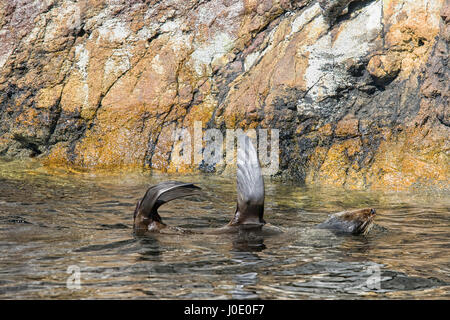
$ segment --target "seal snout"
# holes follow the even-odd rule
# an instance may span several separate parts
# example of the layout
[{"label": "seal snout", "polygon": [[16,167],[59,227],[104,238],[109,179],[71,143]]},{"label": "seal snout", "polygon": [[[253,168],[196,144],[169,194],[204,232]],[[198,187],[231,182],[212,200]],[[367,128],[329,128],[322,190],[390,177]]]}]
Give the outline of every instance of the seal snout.
[{"label": "seal snout", "polygon": [[375,216],[376,214],[376,210],[372,208],[370,210],[370,214],[371,216]]}]

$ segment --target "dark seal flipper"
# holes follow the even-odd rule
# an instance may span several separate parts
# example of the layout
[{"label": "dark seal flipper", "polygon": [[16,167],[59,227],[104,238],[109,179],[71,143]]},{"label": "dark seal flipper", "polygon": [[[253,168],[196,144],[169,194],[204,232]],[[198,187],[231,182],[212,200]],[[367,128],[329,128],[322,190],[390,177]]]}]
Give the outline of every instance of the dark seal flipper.
[{"label": "dark seal flipper", "polygon": [[178,198],[194,195],[199,195],[201,188],[191,183],[187,183],[175,181],[167,181],[151,186],[147,191],[143,198],[137,203],[134,214],[134,228],[136,232],[158,231],[166,227],[157,211],[158,208],[165,203]]},{"label": "dark seal flipper", "polygon": [[264,182],[259,162],[257,153],[250,139],[247,135],[239,135],[238,140],[237,165],[237,208],[234,216],[228,225],[231,227],[235,226],[250,227],[261,227],[266,223],[263,219],[264,207]]}]

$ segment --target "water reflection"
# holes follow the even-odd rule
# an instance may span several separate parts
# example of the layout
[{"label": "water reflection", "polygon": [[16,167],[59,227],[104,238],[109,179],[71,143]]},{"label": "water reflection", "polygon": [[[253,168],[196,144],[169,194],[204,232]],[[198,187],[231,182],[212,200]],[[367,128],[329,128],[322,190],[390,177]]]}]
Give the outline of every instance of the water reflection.
[{"label": "water reflection", "polygon": [[257,231],[242,230],[237,234],[232,237],[233,249],[237,251],[246,252],[259,252],[267,248],[264,243],[264,236],[261,232]]},{"label": "water reflection", "polygon": [[136,260],[137,262],[142,261],[161,261],[161,256],[162,252],[157,237],[150,235],[144,236],[135,236],[135,240],[137,240],[138,244],[141,249],[138,253],[137,259]]},{"label": "water reflection", "polygon": [[258,295],[256,290],[251,288],[255,288],[258,283],[258,274],[255,272],[249,272],[251,273],[239,274],[233,277],[233,282],[235,283],[235,287],[230,291],[231,297],[233,299],[258,299]]}]

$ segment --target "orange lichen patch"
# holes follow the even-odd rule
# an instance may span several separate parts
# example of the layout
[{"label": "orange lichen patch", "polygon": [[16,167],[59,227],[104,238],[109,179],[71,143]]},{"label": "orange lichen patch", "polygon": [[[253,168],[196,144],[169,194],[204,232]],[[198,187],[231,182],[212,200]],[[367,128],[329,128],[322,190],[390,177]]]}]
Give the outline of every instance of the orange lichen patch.
[{"label": "orange lichen patch", "polygon": [[[118,79],[111,85],[107,95],[103,99],[102,104],[114,106],[131,106],[145,103],[157,107],[159,113],[165,113],[177,98],[181,89],[181,103],[185,103],[191,99],[192,93],[191,89],[189,93],[189,82],[185,82],[180,79],[182,76],[180,72],[182,67],[181,63],[185,58],[186,50],[175,51],[171,46],[167,45],[154,52],[152,51],[141,59],[133,68]],[[161,38],[157,41],[163,41]]]},{"label": "orange lichen patch", "polygon": [[68,152],[67,154],[68,143],[66,142],[60,142],[53,146],[50,152],[42,159],[42,163],[45,165],[50,167],[55,166],[65,166],[69,167],[73,166],[73,164],[69,159]]},{"label": "orange lichen patch", "polygon": [[[89,93],[87,84],[83,84],[83,83],[80,77],[77,73],[72,73],[64,87],[61,98],[60,105],[61,109],[66,112],[71,113],[76,113],[80,112],[83,106],[86,102]],[[84,119],[91,119],[94,112],[93,112],[88,115],[81,114]]]},{"label": "orange lichen patch", "polygon": [[[384,22],[389,30],[386,41],[388,46],[393,45],[401,43],[394,41],[399,34],[397,32],[401,33],[408,30],[420,37],[427,39],[432,39],[439,31],[439,21],[438,19],[440,10],[443,6],[444,0],[435,0],[431,1],[423,0],[408,2],[392,0],[388,0],[383,2],[383,14]],[[404,43],[412,39],[403,37]]]},{"label": "orange lichen patch", "polygon": [[184,174],[189,173],[193,173],[199,170],[197,169],[191,165],[186,164],[182,164],[176,165],[171,162],[168,168],[164,170],[162,170],[162,172],[173,173],[182,173]]},{"label": "orange lichen patch", "polygon": [[[136,106],[125,110],[108,108],[104,110],[99,110],[97,117],[97,125],[92,129],[87,131],[84,138],[76,145],[75,152],[75,164],[82,167],[107,167],[137,165],[142,165],[147,147],[147,141],[152,119],[145,120],[145,106]],[[142,133],[137,136],[136,132]]]},{"label": "orange lichen patch", "polygon": [[189,110],[183,120],[183,123],[180,124],[180,127],[187,128],[193,138],[193,130],[195,121],[200,121],[204,126],[211,118],[217,103],[216,101],[208,96],[203,103],[196,105],[191,106]]},{"label": "orange lichen patch", "polygon": [[24,139],[27,141],[35,143],[41,143],[48,138],[49,131],[49,127],[51,123],[51,115],[49,111],[44,109],[37,110],[32,108],[28,108],[18,116],[15,120],[14,124],[11,126],[10,131],[15,140],[20,139]]},{"label": "orange lichen patch", "polygon": [[[137,79],[137,75],[132,72],[128,73],[116,81],[103,99],[102,104],[109,106],[118,106],[125,107],[145,103],[155,106],[158,105],[158,97],[162,89],[161,87],[164,83],[164,81],[160,80],[160,76],[156,75],[152,78],[152,74],[148,69],[146,72],[143,65],[141,71],[142,73],[141,78]],[[151,64],[151,61],[147,61],[148,64]],[[174,98],[173,94],[171,98]],[[141,66],[135,67],[140,68]]]},{"label": "orange lichen patch", "polygon": [[324,147],[317,147],[314,153],[310,156],[309,163],[312,170],[307,174],[306,181],[307,183],[316,184],[320,184],[338,186],[346,185],[356,188],[363,186],[363,181],[359,166],[352,158],[361,151],[362,144],[359,138],[353,138],[334,144],[328,149]]},{"label": "orange lichen patch", "polygon": [[359,135],[359,127],[358,129],[359,120],[353,116],[351,115],[350,115],[345,117],[337,123],[336,127],[334,132],[336,136],[355,136]]},{"label": "orange lichen patch", "polygon": [[10,142],[13,137],[12,138],[12,134],[8,133],[4,133],[6,134],[0,135],[0,152],[4,152],[9,146]]},{"label": "orange lichen patch", "polygon": [[[254,104],[255,100],[253,91],[248,86],[246,91],[240,93],[240,97],[236,100],[230,101],[229,105],[227,105],[224,113],[223,118],[227,128],[234,128],[238,122],[245,118],[245,113],[246,109],[249,104]],[[230,91],[230,95],[234,93]]]},{"label": "orange lichen patch", "polygon": [[423,64],[427,61],[432,48],[435,42],[435,37],[439,32],[439,12],[445,0],[439,0],[427,1],[423,0],[411,2],[401,2],[393,0],[383,2],[383,22],[386,31],[385,38],[385,47],[395,52],[401,62],[401,71],[399,75],[399,79],[407,79],[412,71],[417,70],[419,66]]},{"label": "orange lichen patch", "polygon": [[331,123],[328,123],[322,126],[317,130],[320,135],[325,136],[331,136],[333,133],[333,127]]},{"label": "orange lichen patch", "polygon": [[353,157],[357,154],[361,152],[362,144],[360,139],[358,138],[352,138],[354,139],[349,139],[343,142],[342,145],[345,149],[345,152],[348,157]]},{"label": "orange lichen patch", "polygon": [[199,121],[203,124],[204,124],[210,120],[215,107],[215,105],[213,104],[207,103],[203,103],[203,104],[192,106],[189,112],[184,119],[183,123],[183,127],[192,129],[193,131],[193,126],[195,121]]},{"label": "orange lichen patch", "polygon": [[[272,104],[278,100],[281,96],[286,95],[286,90],[292,88],[299,90],[306,90],[305,72],[309,64],[308,60],[310,52],[304,48],[315,43],[320,35],[327,30],[325,24],[306,23],[301,30],[293,30],[294,15],[291,19],[285,19],[278,22],[269,39],[256,38],[249,48],[245,49],[246,58],[244,62],[247,71],[236,78],[230,86],[232,88],[227,97],[226,109],[224,113],[224,119],[227,126],[242,122],[241,125],[252,126],[254,122],[261,122],[259,110],[264,109],[264,122],[269,123],[273,117],[273,111]],[[263,53],[257,51],[258,47],[255,43],[264,48]]]},{"label": "orange lichen patch", "polygon": [[40,114],[36,109],[32,108],[28,108],[16,118],[16,125],[20,125],[20,127],[31,127],[35,126],[38,127],[40,122],[38,118],[39,114]]},{"label": "orange lichen patch", "polygon": [[368,187],[373,189],[394,190],[405,190],[414,186],[448,186],[450,173],[450,161],[449,156],[450,144],[443,134],[423,128],[419,129],[412,125],[408,128],[404,128],[400,133],[394,135],[391,130],[386,129],[383,134],[384,138],[381,143],[370,166],[365,163],[360,166],[355,157],[362,152],[362,143],[359,138],[348,139],[342,142],[335,142],[328,150],[324,147],[317,147],[309,159],[306,183],[322,185],[344,186],[351,189],[359,189]]},{"label": "orange lichen patch", "polygon": [[83,112],[87,113],[86,109],[92,109],[96,107],[101,96],[105,94],[110,87],[130,66],[129,58],[127,58],[133,54],[130,52],[125,54],[120,50],[115,50],[112,48],[106,48],[98,47],[95,41],[88,41],[84,48],[89,56],[88,62],[86,66],[86,73],[83,82],[87,84],[88,88],[88,93],[83,108]]},{"label": "orange lichen patch", "polygon": [[394,140],[383,141],[379,148],[373,164],[368,170],[367,182],[372,188],[401,190],[409,188],[414,184],[421,185],[433,185],[448,184],[450,173],[450,160],[448,154],[450,147],[448,141],[443,137],[430,135],[424,137],[423,134],[414,130],[407,130]]},{"label": "orange lichen patch", "polygon": [[262,29],[271,21],[283,11],[284,1],[264,1],[244,0],[244,14],[241,19],[237,43],[237,48],[243,49],[251,38],[252,33]]},{"label": "orange lichen patch", "polygon": [[367,66],[367,69],[372,76],[378,79],[393,79],[397,75],[400,70],[401,66],[401,58],[398,53],[392,52],[387,53],[389,54],[383,55],[377,55],[371,58]]},{"label": "orange lichen patch", "polygon": [[[290,87],[296,87],[294,86],[304,87],[303,75],[300,68],[299,67],[297,71],[296,59],[297,43],[292,41],[287,47],[284,52],[284,56],[276,63],[273,70],[274,70],[271,81],[273,86],[280,86],[284,85]],[[299,65],[305,67],[306,63],[304,62]],[[299,80],[302,83],[298,83]]]},{"label": "orange lichen patch", "polygon": [[[437,14],[444,0],[431,1],[430,5],[426,5],[427,1],[423,0],[412,2],[402,2],[394,0],[384,1],[383,8],[383,16],[384,22],[389,31],[389,33],[386,40],[388,45],[397,44],[401,44],[392,40],[399,36],[397,32],[401,31],[401,28],[405,29],[408,28],[415,31],[419,35],[423,36],[426,38],[433,38],[432,34],[437,34],[439,26],[436,29],[435,12]],[[416,2],[423,2],[422,6]]]},{"label": "orange lichen patch", "polygon": [[344,186],[349,189],[358,190],[360,190],[366,188],[364,177],[364,170],[361,170],[357,163],[353,163],[347,172],[347,176],[346,177]]},{"label": "orange lichen patch", "polygon": [[320,147],[316,147],[314,151],[311,155],[308,160],[307,173],[306,172],[305,182],[308,184],[312,184],[316,183],[316,181],[315,177],[325,159],[327,155],[328,149],[327,147],[322,147],[318,146]]},{"label": "orange lichen patch", "polygon": [[140,162],[142,163],[145,152],[145,149],[139,149],[136,142],[131,146],[127,143],[131,141],[130,137],[132,134],[126,130],[121,130],[110,134],[103,139],[88,134],[81,144],[78,145],[75,151],[77,155],[77,159],[80,163],[82,167],[90,167],[105,168],[135,165]]},{"label": "orange lichen patch", "polygon": [[319,170],[316,177],[316,181],[320,184],[326,184],[334,186],[341,186],[345,183],[347,167],[349,166],[349,160],[346,156],[344,152],[345,148],[342,144],[336,144],[331,146],[327,153],[326,157]]},{"label": "orange lichen patch", "polygon": [[162,172],[167,172],[170,165],[170,158],[173,144],[174,140],[173,139],[173,135],[175,132],[175,124],[170,124],[162,128],[158,136],[158,140],[153,153],[151,161],[151,168],[158,170]]},{"label": "orange lichen patch", "polygon": [[58,103],[58,101],[61,96],[62,85],[57,85],[59,86],[45,88],[41,89],[38,95],[37,99],[37,103],[36,107],[39,109],[48,109],[54,106]]}]

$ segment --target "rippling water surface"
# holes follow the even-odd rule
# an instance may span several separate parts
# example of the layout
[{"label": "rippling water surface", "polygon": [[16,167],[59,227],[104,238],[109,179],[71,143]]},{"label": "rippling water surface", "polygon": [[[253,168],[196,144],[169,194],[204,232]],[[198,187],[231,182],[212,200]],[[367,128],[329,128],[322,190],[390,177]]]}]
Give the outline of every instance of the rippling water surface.
[{"label": "rippling water surface", "polygon": [[[150,184],[171,179],[196,182],[208,193],[205,197],[172,201],[159,209],[166,224],[197,229],[222,226],[230,220],[234,212],[236,193],[235,179],[215,176],[173,176],[132,173],[108,174],[71,173],[44,168],[33,162],[0,162],[0,299],[42,298],[47,299],[109,298],[192,299],[289,299],[450,298],[450,258],[449,251],[450,229],[450,198],[448,192],[432,192],[386,193],[346,191],[341,189],[313,189],[266,180],[265,220],[284,229],[284,234],[263,237],[252,234],[230,235],[156,235],[138,238],[133,235],[132,216],[136,201],[141,198]],[[327,218],[328,214],[346,209],[368,207],[377,208],[376,227],[366,236],[340,236],[313,227]],[[72,288],[73,270],[80,270],[80,289]]]}]

